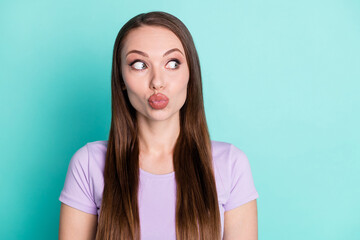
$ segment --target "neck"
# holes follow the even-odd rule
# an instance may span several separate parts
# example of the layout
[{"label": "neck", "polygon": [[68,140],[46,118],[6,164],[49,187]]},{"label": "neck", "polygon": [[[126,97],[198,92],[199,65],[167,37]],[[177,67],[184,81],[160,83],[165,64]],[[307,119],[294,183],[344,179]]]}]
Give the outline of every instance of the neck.
[{"label": "neck", "polygon": [[162,121],[150,121],[150,120],[140,116],[138,116],[139,136],[139,146],[140,154],[149,155],[172,155],[175,144],[180,132],[180,126],[179,115],[177,114],[170,118]]}]

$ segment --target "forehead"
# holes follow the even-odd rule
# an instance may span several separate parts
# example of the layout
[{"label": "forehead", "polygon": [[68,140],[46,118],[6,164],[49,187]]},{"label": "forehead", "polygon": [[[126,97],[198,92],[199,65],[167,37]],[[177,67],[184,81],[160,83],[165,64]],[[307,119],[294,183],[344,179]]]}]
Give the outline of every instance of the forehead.
[{"label": "forehead", "polygon": [[141,27],[131,30],[126,37],[123,44],[122,55],[127,53],[128,51],[136,49],[137,50],[143,51],[149,54],[162,54],[168,50],[172,48],[178,48],[185,54],[182,44],[178,37],[170,30],[164,27],[156,26],[141,26]]}]

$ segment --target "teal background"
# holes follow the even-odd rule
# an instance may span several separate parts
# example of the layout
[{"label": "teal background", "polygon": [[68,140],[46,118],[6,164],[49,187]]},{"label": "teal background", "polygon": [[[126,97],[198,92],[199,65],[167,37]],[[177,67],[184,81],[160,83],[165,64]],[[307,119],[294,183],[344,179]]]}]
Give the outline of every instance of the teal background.
[{"label": "teal background", "polygon": [[0,1],[0,139],[1,157],[0,180],[0,239],[57,239],[60,204],[58,198],[64,182],[69,161],[74,152],[88,142],[107,139],[110,122],[110,78],[112,50],[116,35],[123,24],[138,13],[156,10],[166,11],[178,17],[186,24],[193,36],[199,55],[202,68],[206,114],[212,139],[232,143],[244,151],[249,158],[256,188],[258,192],[259,239],[360,239],[359,175],[360,165],[359,113],[360,99],[360,2],[356,0],[315,0],[290,1],[286,0],[224,1],[46,1]]}]

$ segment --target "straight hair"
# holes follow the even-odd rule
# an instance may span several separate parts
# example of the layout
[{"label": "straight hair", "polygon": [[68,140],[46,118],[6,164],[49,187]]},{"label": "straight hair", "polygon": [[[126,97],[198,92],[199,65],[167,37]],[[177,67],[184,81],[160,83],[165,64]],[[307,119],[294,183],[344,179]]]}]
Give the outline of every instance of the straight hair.
[{"label": "straight hair", "polygon": [[164,27],[172,31],[180,40],[184,49],[189,69],[189,78],[187,90],[187,97],[184,104],[180,110],[180,132],[175,144],[173,154],[173,163],[177,188],[176,193],[176,238],[183,240],[198,240],[221,239],[221,228],[219,207],[213,167],[210,136],[205,116],[200,65],[198,55],[191,34],[184,24],[177,17],[165,12],[156,11],[140,14],[132,18],[120,29],[114,44],[111,81],[111,107],[112,113],[104,173],[104,190],[96,236],[96,240],[131,239],[140,239],[140,226],[138,202],[139,176],[139,150],[138,127],[135,109],[131,104],[124,86],[121,70],[121,51],[126,37],[131,30],[144,26],[155,26]]}]

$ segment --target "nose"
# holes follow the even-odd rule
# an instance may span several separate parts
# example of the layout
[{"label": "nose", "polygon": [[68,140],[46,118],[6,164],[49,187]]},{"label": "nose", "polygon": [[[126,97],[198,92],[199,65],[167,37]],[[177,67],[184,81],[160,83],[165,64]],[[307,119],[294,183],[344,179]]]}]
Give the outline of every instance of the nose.
[{"label": "nose", "polygon": [[161,69],[153,69],[150,82],[150,86],[149,86],[151,90],[160,90],[164,88],[165,86],[165,82],[163,73],[161,73]]}]

